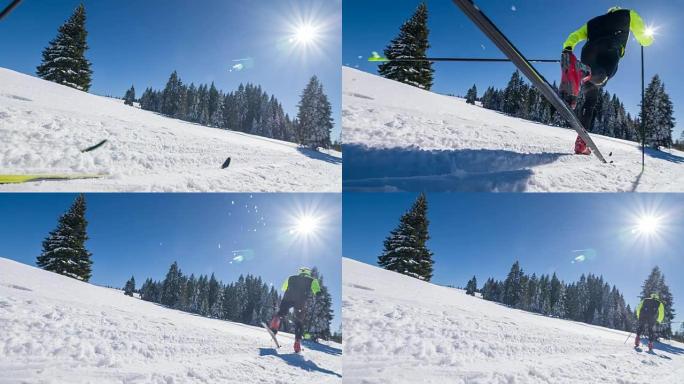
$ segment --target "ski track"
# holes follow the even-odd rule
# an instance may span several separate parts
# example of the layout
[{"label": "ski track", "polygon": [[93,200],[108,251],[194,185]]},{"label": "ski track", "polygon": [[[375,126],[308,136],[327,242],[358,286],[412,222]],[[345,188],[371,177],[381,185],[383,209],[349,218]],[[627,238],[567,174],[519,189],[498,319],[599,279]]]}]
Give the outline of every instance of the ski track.
[{"label": "ski track", "polygon": [[341,346],[335,343],[323,344],[304,343],[302,356],[291,353],[293,338],[291,334],[278,333],[278,337],[283,347],[276,352],[271,338],[263,328],[202,317],[170,309],[123,295],[122,291],[92,285],[5,259],[0,258],[0,370],[0,383],[268,383],[341,383]]},{"label": "ski track", "polygon": [[549,126],[512,117],[465,103],[463,99],[436,94],[347,67],[343,67],[343,102],[342,117],[345,160],[343,182],[345,191],[423,191],[564,192],[684,192],[684,153],[674,150],[664,152],[647,149],[645,171],[642,175],[640,144],[598,135],[591,135],[603,154],[612,164],[603,164],[593,156],[574,155],[572,151],[576,135],[575,130]]},{"label": "ski track", "polygon": [[[0,174],[103,174],[104,178],[96,180],[47,181],[15,185],[0,185],[0,191],[111,191],[144,192],[199,191],[300,192],[339,192],[341,188],[341,154],[335,151],[319,152],[298,147],[294,144],[242,133],[200,126],[124,105],[121,100],[92,95],[6,69],[0,69]],[[86,154],[79,151],[103,140],[109,140],[102,147]],[[232,158],[231,166],[223,171],[219,168],[228,156]]]},{"label": "ski track", "polygon": [[633,337],[624,345],[627,332],[547,317],[514,309],[466,295],[464,291],[435,285],[345,258],[343,264],[344,383],[460,383],[467,384],[502,383],[604,383],[627,384],[649,382],[668,384],[681,383],[684,376],[684,344],[673,342],[655,344],[658,356],[632,350]]}]

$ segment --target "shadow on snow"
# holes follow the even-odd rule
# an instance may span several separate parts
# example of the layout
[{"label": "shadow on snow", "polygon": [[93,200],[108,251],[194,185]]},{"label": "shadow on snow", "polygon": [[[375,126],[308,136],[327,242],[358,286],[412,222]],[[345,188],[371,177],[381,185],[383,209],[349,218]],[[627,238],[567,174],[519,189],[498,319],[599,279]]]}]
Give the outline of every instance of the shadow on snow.
[{"label": "shadow on snow", "polygon": [[319,367],[313,362],[308,360],[307,360],[301,355],[295,353],[287,354],[278,354],[274,348],[259,348],[260,352],[259,351],[260,356],[273,356],[281,359],[289,365],[297,367],[309,372],[319,372],[325,374],[333,375],[341,378],[341,375],[333,371]]},{"label": "shadow on snow", "polygon": [[489,191],[508,192],[522,192],[527,188],[528,182],[533,173],[531,167],[552,163],[564,156],[570,156],[570,153],[548,153],[528,154],[502,150],[473,149],[451,150],[425,150],[414,147],[383,149],[377,149],[355,144],[343,145],[343,150],[345,161],[343,169],[343,183],[344,191],[420,191],[424,190],[439,191],[481,192]]},{"label": "shadow on snow", "polygon": [[310,148],[300,146],[296,148],[298,152],[310,158],[315,160],[319,160],[338,165],[342,163],[342,158],[330,155]]}]

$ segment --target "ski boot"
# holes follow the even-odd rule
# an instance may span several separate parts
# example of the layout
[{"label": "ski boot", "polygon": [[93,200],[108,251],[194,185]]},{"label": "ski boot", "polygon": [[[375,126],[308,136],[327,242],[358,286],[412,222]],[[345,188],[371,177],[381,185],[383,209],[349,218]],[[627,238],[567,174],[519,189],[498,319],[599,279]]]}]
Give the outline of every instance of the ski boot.
[{"label": "ski boot", "polygon": [[636,335],[634,344],[635,348],[638,348],[640,345],[640,336],[638,335]]},{"label": "ski boot", "polygon": [[274,334],[277,334],[278,331],[280,326],[280,322],[281,320],[279,316],[274,316],[271,321],[269,325],[269,327]]},{"label": "ski boot", "polygon": [[653,350],[653,343],[654,342],[650,341],[649,340],[648,347],[649,352],[652,352]]},{"label": "ski boot", "polygon": [[296,339],[294,343],[294,352],[296,353],[300,353],[301,351],[301,343],[300,339]]},{"label": "ski boot", "polygon": [[591,150],[580,136],[577,136],[574,149],[575,150],[575,154],[590,155],[591,154]]}]

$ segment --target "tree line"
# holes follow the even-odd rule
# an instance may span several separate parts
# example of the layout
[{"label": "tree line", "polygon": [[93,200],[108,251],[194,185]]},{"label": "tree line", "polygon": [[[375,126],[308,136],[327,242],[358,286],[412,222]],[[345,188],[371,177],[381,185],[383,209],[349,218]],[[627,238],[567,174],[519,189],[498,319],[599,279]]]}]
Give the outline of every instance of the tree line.
[{"label": "tree line", "polygon": [[[252,275],[240,276],[237,281],[228,283],[217,280],[213,272],[210,276],[204,275],[184,274],[175,261],[170,267],[164,279],[158,282],[148,277],[138,291],[142,300],[153,302],[178,310],[212,318],[243,323],[260,327],[262,322],[268,323],[277,311],[282,297],[276,288],[265,283],[261,277]],[[309,297],[306,307],[305,332],[314,340],[321,339],[328,340],[333,336],[329,327],[333,317],[332,298],[318,270],[315,266],[312,270],[312,276],[320,281],[321,291],[316,297]],[[294,319],[292,314],[288,314],[282,324],[282,330],[286,332],[294,332]],[[135,292],[135,280],[132,276],[125,284],[124,293],[132,297]]]},{"label": "tree line", "polygon": [[[510,307],[554,317],[572,320],[619,330],[634,332],[637,322],[636,312],[625,301],[623,294],[613,285],[608,284],[602,277],[592,274],[582,275],[577,282],[566,283],[558,278],[555,273],[548,275],[525,274],[517,260],[512,266],[506,278],[502,281],[489,277],[480,290],[483,299],[500,303]],[[674,318],[673,299],[669,289],[659,268],[655,266],[645,281],[639,299],[648,298],[652,293],[658,293],[666,309],[664,322],[658,326],[657,332],[659,336],[667,338],[672,337],[671,323]],[[477,290],[476,278],[472,277],[466,285],[466,293],[473,295]]]},{"label": "tree line", "polygon": [[[284,112],[282,105],[275,97],[264,92],[259,85],[249,84],[239,86],[237,90],[227,93],[217,89],[214,84],[184,84],[174,70],[163,90],[145,89],[139,101],[142,109],[157,112],[166,116],[213,127],[233,130],[296,143],[313,148],[330,148],[333,144],[330,137],[333,126],[332,108],[321,82],[316,76],[312,76],[302,93],[296,118],[292,118]],[[60,27],[56,36],[43,51],[41,64],[37,68],[37,75],[41,78],[86,92],[90,89],[93,73],[90,62],[84,55],[88,51],[85,7],[82,3],[75,10],[71,17]],[[131,86],[124,96],[124,104],[132,106],[136,100],[135,87]]]}]

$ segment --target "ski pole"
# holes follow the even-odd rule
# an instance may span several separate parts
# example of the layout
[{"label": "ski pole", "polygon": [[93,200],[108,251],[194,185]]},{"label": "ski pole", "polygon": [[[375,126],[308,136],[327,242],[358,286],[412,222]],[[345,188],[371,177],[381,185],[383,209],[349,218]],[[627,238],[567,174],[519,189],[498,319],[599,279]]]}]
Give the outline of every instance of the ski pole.
[{"label": "ski pole", "polygon": [[10,13],[13,9],[17,7],[22,0],[13,0],[5,9],[0,12],[0,20],[1,20]]},{"label": "ski pole", "polygon": [[624,343],[623,341],[623,344],[627,344],[626,343],[629,339],[631,336],[633,332],[630,332],[630,333],[625,341]]}]

